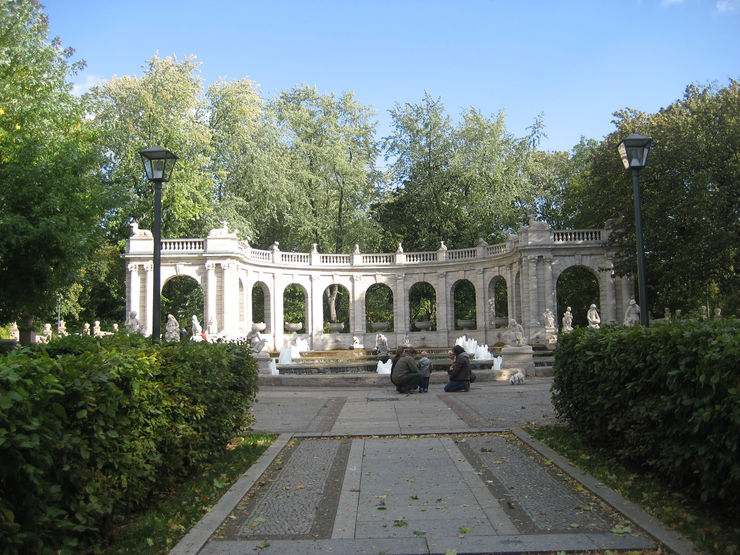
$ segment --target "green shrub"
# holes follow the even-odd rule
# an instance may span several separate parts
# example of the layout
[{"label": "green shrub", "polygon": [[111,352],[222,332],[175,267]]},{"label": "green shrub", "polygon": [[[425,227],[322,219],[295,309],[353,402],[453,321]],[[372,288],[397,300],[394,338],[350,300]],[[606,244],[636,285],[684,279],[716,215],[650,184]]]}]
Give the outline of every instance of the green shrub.
[{"label": "green shrub", "polygon": [[230,344],[185,343],[153,346],[144,339],[122,335],[101,340],[88,337],[69,337],[41,346],[16,350],[0,358],[0,542],[10,552],[38,552],[77,548],[116,519],[145,504],[155,492],[192,473],[224,449],[227,443],[250,422],[249,408],[256,394],[256,365],[245,346]]},{"label": "green shrub", "polygon": [[553,394],[553,401],[557,414],[564,419],[590,443],[609,447],[622,460],[647,467],[664,476],[667,481],[686,490],[706,503],[717,503],[737,512],[740,494],[740,324],[735,318],[718,321],[687,321],[645,328],[608,327],[600,330],[580,329],[561,337],[555,352]]}]

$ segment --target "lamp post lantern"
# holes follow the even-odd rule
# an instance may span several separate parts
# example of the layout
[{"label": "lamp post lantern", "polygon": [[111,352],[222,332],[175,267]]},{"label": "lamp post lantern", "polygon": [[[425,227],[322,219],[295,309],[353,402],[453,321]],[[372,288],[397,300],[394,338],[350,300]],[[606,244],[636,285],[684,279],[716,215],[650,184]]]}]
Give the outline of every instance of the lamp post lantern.
[{"label": "lamp post lantern", "polygon": [[637,256],[639,291],[640,319],[643,326],[649,326],[647,293],[645,263],[643,240],[639,178],[639,171],[646,166],[652,139],[649,137],[633,133],[621,141],[617,147],[626,170],[632,169],[633,180],[637,246]]},{"label": "lamp post lantern", "polygon": [[154,246],[153,291],[152,334],[152,343],[158,343],[160,339],[161,299],[160,283],[161,279],[161,184],[170,180],[175,163],[178,159],[176,155],[160,146],[156,146],[139,151],[148,180],[154,184],[155,195],[154,204],[153,239]]}]

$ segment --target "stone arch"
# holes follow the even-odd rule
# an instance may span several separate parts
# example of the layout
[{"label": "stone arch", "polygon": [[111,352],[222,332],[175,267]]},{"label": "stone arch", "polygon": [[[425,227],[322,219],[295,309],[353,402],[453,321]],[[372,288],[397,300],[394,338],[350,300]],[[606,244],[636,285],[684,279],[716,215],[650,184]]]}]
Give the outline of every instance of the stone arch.
[{"label": "stone arch", "polygon": [[600,300],[600,278],[598,272],[589,266],[576,264],[569,266],[559,273],[556,283],[557,312],[558,326],[562,329],[562,316],[568,306],[572,308],[573,320],[573,326],[587,326],[586,315],[590,304],[596,304],[601,313]]},{"label": "stone arch", "polygon": [[508,325],[508,284],[503,276],[499,275],[493,277],[488,284],[488,317],[489,327],[504,327]]},{"label": "stone arch", "polygon": [[408,329],[414,331],[423,331],[419,325],[424,326],[423,322],[429,322],[430,330],[436,330],[438,326],[437,319],[437,304],[436,291],[433,285],[426,281],[417,281],[410,286],[408,293],[408,303],[409,325]]},{"label": "stone arch", "polygon": [[453,329],[477,329],[476,290],[474,284],[468,279],[463,278],[454,282],[451,288],[452,307],[453,319],[454,324]]},{"label": "stone arch", "polygon": [[[338,283],[333,283],[325,288],[322,295],[323,315],[323,327],[324,333],[350,333],[351,311],[350,293],[347,287]],[[334,303],[334,307],[335,313],[332,313],[330,298],[332,294],[336,295]],[[344,324],[340,329],[332,330],[330,324],[340,324]]]},{"label": "stone arch", "polygon": [[264,333],[272,333],[271,324],[271,306],[272,306],[270,289],[266,283],[262,281],[258,281],[253,284],[251,292],[252,310],[252,321],[256,323],[265,323],[265,328]]},{"label": "stone arch", "polygon": [[178,321],[181,329],[188,329],[194,314],[202,325],[205,317],[205,300],[204,292],[198,280],[190,275],[184,274],[179,275],[173,274],[163,281],[161,295],[161,325],[163,329],[169,314],[173,314]]},{"label": "stone arch", "polygon": [[371,323],[388,323],[388,328],[384,331],[394,331],[394,301],[393,290],[386,283],[376,283],[369,286],[364,294],[366,322],[366,329],[374,332]]}]

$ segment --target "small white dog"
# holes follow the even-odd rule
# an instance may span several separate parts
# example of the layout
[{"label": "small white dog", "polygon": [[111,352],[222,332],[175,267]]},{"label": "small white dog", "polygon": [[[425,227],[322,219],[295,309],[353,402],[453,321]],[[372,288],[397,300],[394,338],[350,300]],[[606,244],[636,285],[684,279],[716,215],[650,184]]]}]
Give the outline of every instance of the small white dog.
[{"label": "small white dog", "polygon": [[520,369],[516,373],[511,376],[509,381],[513,385],[520,385],[525,383],[525,376]]}]

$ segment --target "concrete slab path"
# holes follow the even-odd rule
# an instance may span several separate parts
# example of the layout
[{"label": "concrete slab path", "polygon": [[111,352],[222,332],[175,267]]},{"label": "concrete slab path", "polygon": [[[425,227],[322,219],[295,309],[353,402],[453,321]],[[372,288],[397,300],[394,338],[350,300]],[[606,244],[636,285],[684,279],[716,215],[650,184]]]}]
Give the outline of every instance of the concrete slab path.
[{"label": "concrete slab path", "polygon": [[253,410],[255,431],[279,433],[279,438],[174,549],[172,553],[230,554],[363,553],[526,553],[656,549],[659,545],[678,553],[693,553],[692,546],[635,506],[579,470],[521,430],[526,424],[555,422],[550,393],[552,378],[537,378],[517,387],[504,382],[476,382],[468,393],[446,394],[438,384],[424,394],[399,395],[391,385],[379,387],[303,388],[262,387]]}]

